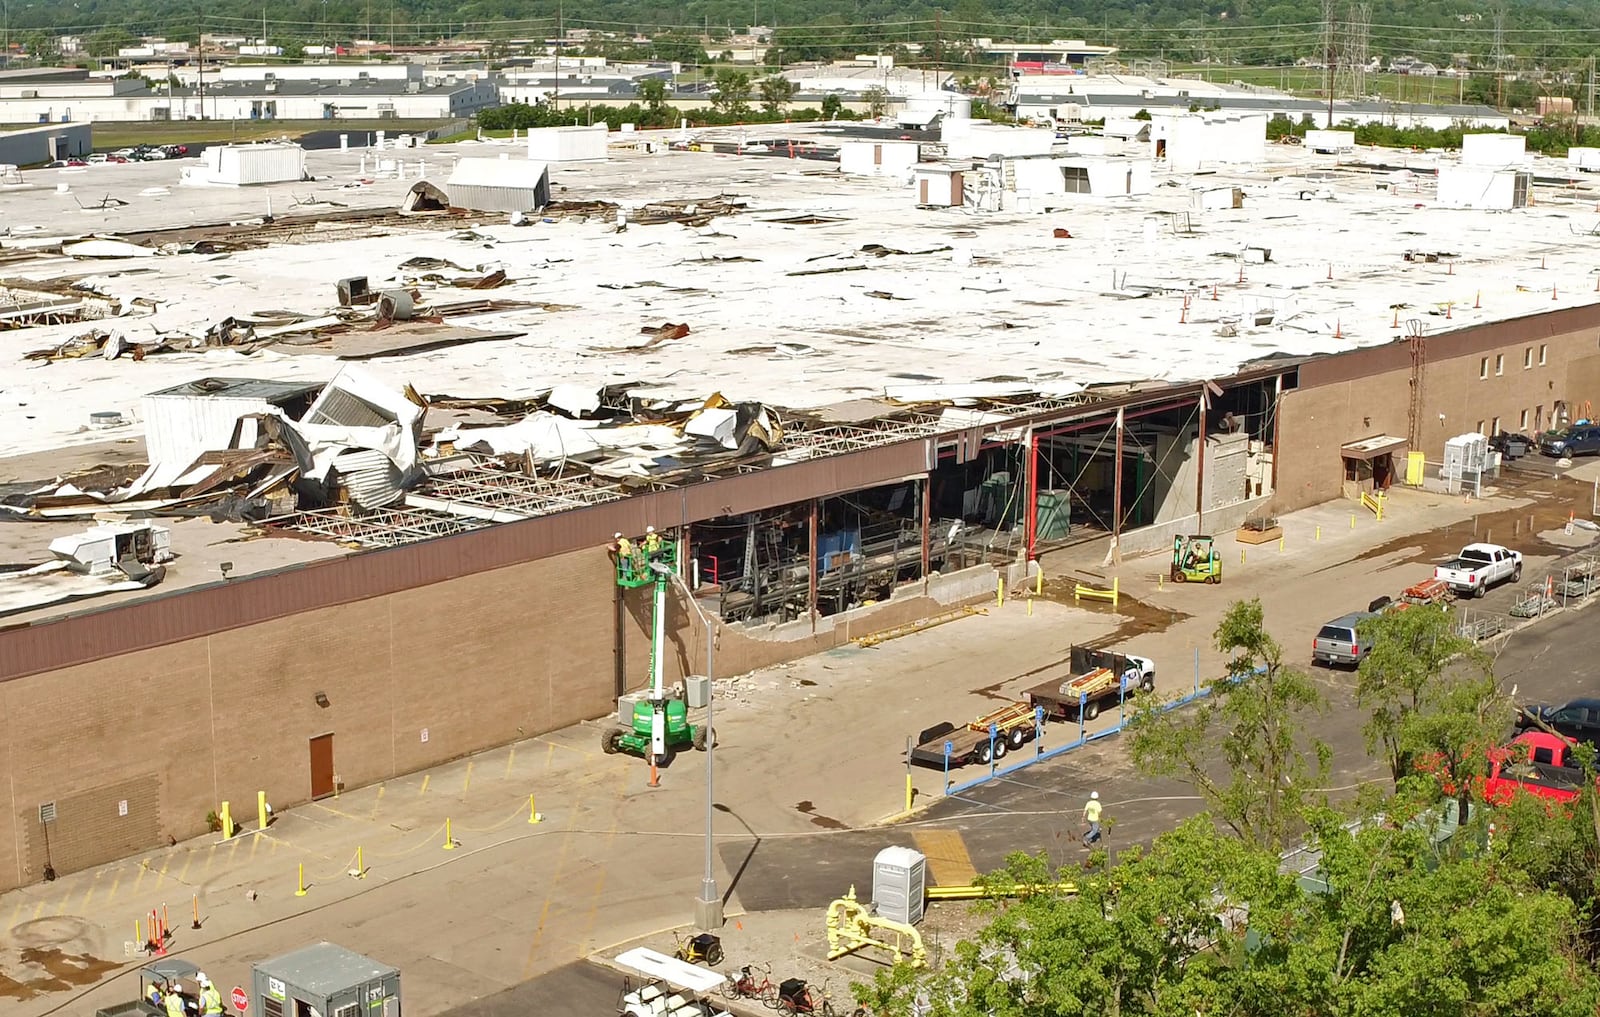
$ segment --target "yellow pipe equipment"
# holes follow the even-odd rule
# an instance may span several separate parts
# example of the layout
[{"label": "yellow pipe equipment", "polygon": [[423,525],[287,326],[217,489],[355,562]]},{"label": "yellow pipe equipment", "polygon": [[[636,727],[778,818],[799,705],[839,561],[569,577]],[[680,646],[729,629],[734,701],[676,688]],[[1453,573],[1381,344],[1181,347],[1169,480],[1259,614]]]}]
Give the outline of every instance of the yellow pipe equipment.
[{"label": "yellow pipe equipment", "polygon": [[1076,884],[1069,882],[1046,884],[1024,884],[990,887],[973,885],[931,886],[926,888],[926,898],[931,901],[938,900],[968,900],[988,898],[1011,898],[1028,896],[1033,894],[1053,892],[1065,894],[1077,894]]},{"label": "yellow pipe equipment", "polygon": [[[853,884],[845,897],[834,900],[828,907],[827,916],[828,959],[833,960],[868,946],[880,948],[893,953],[897,962],[904,956],[913,968],[926,967],[927,955],[920,933],[912,926],[874,916],[857,899]],[[883,930],[893,934],[893,942],[875,937],[874,930]],[[904,948],[904,941],[909,941],[910,950]]]}]

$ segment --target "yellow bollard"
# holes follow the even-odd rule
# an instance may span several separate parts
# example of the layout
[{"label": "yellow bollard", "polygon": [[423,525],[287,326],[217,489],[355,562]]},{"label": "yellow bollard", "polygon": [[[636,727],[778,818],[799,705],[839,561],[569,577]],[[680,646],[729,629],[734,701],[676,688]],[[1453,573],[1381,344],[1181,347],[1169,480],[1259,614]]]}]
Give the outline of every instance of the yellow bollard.
[{"label": "yellow bollard", "polygon": [[1004,601],[1004,577],[997,577],[997,607],[1003,607]]},{"label": "yellow bollard", "polygon": [[362,846],[358,846],[356,854],[355,878],[360,879],[364,879],[366,870],[364,864],[364,850]]},{"label": "yellow bollard", "polygon": [[1027,614],[1030,618],[1033,613],[1033,597],[1029,596],[1027,599]]},{"label": "yellow bollard", "polygon": [[457,845],[453,838],[452,833],[451,820],[447,817],[446,824],[446,835],[442,850],[452,850],[456,849]]},{"label": "yellow bollard", "polygon": [[230,803],[226,801],[221,803],[220,817],[222,829],[222,834],[225,840],[231,838],[234,834],[235,829],[230,810]]},{"label": "yellow bollard", "polygon": [[1042,596],[1042,585],[1043,581],[1042,566],[1036,574],[1035,595],[1038,596]]},{"label": "yellow bollard", "polygon": [[1112,588],[1112,603],[1114,608],[1118,606],[1120,595],[1120,577],[1114,577]]},{"label": "yellow bollard", "polygon": [[142,936],[142,924],[140,920],[136,919],[135,926],[135,937],[134,942],[142,947],[146,942]]},{"label": "yellow bollard", "polygon": [[1158,572],[1158,590],[1164,588],[1164,574]]},{"label": "yellow bollard", "polygon": [[1356,517],[1353,512],[1350,517],[1350,528],[1354,529],[1356,525]]},{"label": "yellow bollard", "polygon": [[1315,534],[1314,541],[1320,541],[1320,524],[1315,529]]},{"label": "yellow bollard", "polygon": [[1245,549],[1241,548],[1240,552],[1240,556],[1241,566],[1245,565],[1246,559],[1246,553]]},{"label": "yellow bollard", "polygon": [[542,815],[536,810],[535,803],[535,796],[531,793],[529,797],[530,817],[528,821],[530,825],[542,822]]},{"label": "yellow bollard", "polygon": [[304,863],[298,863],[298,887],[294,896],[302,897],[307,894],[307,888],[304,879]]},{"label": "yellow bollard", "polygon": [[1283,552],[1284,544],[1284,539],[1281,535],[1278,540],[1278,551],[1280,554]]},{"label": "yellow bollard", "polygon": [[258,791],[258,821],[260,830],[265,830],[268,826],[268,815],[266,791]]},{"label": "yellow bollard", "polygon": [[908,772],[906,776],[905,807],[905,811],[909,813],[913,807],[914,792],[912,775]]}]

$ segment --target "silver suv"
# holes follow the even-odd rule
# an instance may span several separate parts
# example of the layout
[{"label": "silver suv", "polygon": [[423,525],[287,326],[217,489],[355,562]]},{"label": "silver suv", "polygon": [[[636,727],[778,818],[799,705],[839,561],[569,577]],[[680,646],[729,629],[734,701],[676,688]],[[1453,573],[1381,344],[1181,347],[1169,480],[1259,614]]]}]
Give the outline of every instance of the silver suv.
[{"label": "silver suv", "polygon": [[1358,666],[1363,656],[1371,651],[1373,644],[1371,638],[1363,638],[1358,632],[1358,626],[1363,621],[1376,615],[1370,612],[1354,612],[1335,619],[1322,626],[1314,640],[1312,659],[1315,664],[1338,665],[1353,667]]}]

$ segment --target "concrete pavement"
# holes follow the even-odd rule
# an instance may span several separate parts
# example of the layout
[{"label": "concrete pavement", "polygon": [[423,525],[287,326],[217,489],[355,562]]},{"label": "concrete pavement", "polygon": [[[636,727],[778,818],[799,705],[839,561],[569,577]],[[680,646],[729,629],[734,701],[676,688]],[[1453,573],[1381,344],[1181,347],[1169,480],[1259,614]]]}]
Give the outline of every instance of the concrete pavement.
[{"label": "concrete pavement", "polygon": [[[504,1008],[596,989],[598,982],[572,963],[594,951],[687,923],[699,882],[703,847],[701,757],[684,753],[652,791],[639,760],[600,754],[598,725],[584,725],[284,813],[268,831],[190,842],[0,897],[0,999],[16,1014],[82,1013],[130,996],[132,977],[103,970],[135,961],[134,921],[165,902],[179,950],[227,987],[247,982],[249,962],[323,937],[401,967],[408,1012],[436,1014],[548,974],[553,981],[501,996]],[[1224,538],[1225,582],[1221,587],[1174,587],[1157,581],[1164,556],[1129,559],[1116,572],[1129,599],[1121,607],[1072,605],[1064,574],[1092,579],[1114,573],[1068,551],[1045,562],[1052,579],[1041,601],[1012,597],[1003,608],[869,648],[850,647],[718,685],[717,875],[734,921],[757,910],[818,907],[851,885],[870,886],[870,857],[889,843],[917,843],[927,852],[936,879],[996,867],[1009,850],[1045,850],[1071,860],[1083,796],[1093,787],[1107,800],[1114,846],[1145,838],[1196,807],[1185,788],[1135,775],[1117,738],[1107,739],[958,798],[940,801],[941,775],[919,770],[913,777],[927,810],[899,828],[871,825],[904,806],[904,738],[939,720],[976,717],[1059,663],[1072,643],[1107,642],[1156,658],[1162,691],[1193,683],[1197,650],[1203,678],[1221,669],[1209,637],[1222,610],[1238,597],[1262,596],[1271,628],[1288,647],[1306,646],[1321,622],[1426,576],[1425,561],[1470,538],[1470,526],[1521,528],[1520,513],[1564,516],[1563,497],[1534,489],[1484,503],[1397,491],[1382,523],[1329,506],[1285,518],[1285,545],[1241,548]],[[1381,768],[1359,757],[1359,717],[1347,705],[1349,675],[1318,671],[1336,705],[1322,734],[1336,745],[1337,784],[1383,777]],[[1559,550],[1534,537],[1530,571]],[[198,896],[203,928],[188,929],[191,901]],[[304,864],[309,888],[296,897],[297,868]],[[545,821],[528,823],[530,793]],[[446,821],[459,848],[444,850]],[[364,879],[351,875],[360,848]]]}]

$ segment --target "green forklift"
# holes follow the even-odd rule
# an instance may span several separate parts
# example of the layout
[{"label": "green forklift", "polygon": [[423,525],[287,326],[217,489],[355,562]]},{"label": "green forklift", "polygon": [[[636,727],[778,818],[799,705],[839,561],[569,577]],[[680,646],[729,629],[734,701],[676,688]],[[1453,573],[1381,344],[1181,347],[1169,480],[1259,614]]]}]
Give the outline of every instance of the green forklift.
[{"label": "green forklift", "polygon": [[703,751],[712,735],[708,727],[688,722],[688,705],[682,696],[665,688],[663,675],[666,645],[666,609],[668,588],[677,573],[677,543],[654,537],[653,528],[642,541],[630,544],[615,554],[616,584],[625,590],[653,586],[653,619],[650,661],[651,683],[647,699],[633,703],[631,726],[615,726],[602,731],[601,748],[606,754],[627,753],[649,759],[658,766],[665,766],[677,751],[689,747]]},{"label": "green forklift", "polygon": [[1198,582],[1209,584],[1220,583],[1222,576],[1222,564],[1214,545],[1214,538],[1209,535],[1174,536],[1174,546],[1169,578],[1175,583]]}]

